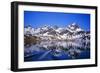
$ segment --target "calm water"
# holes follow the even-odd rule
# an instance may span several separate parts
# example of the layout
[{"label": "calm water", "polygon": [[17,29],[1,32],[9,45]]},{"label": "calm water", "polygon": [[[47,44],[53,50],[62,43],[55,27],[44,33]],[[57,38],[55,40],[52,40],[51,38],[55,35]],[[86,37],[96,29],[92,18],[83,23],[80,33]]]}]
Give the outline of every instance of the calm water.
[{"label": "calm water", "polygon": [[32,61],[41,61],[56,60],[64,60],[79,59],[89,59],[90,57],[90,43],[85,41],[40,41],[42,42],[38,42],[35,44],[31,44],[31,46],[29,46],[25,47],[24,52],[24,60],[25,62]]}]

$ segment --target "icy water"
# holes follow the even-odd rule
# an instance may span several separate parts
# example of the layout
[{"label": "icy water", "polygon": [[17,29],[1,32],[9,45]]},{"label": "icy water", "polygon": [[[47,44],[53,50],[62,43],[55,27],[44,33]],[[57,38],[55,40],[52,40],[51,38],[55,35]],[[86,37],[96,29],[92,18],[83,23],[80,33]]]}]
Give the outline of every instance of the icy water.
[{"label": "icy water", "polygon": [[34,61],[42,61],[57,60],[66,60],[81,59],[89,59],[90,57],[90,43],[85,41],[42,41],[35,44],[31,44],[31,46],[23,47],[25,48],[24,51],[24,60],[25,62]]}]

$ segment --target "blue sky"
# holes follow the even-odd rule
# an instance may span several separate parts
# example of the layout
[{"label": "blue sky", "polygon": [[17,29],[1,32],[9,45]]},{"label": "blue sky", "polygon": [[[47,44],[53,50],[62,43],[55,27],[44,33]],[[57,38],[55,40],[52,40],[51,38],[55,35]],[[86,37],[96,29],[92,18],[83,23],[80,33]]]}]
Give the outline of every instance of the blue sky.
[{"label": "blue sky", "polygon": [[74,23],[74,22],[78,24],[81,28],[87,31],[88,30],[90,30],[90,14],[86,14],[72,13],[62,13],[58,12],[60,13],[56,12],[44,12],[30,11],[24,11],[24,26],[26,26],[30,25],[34,28],[42,27],[42,26],[46,25],[53,26],[57,25],[59,27],[66,27],[70,24]]}]

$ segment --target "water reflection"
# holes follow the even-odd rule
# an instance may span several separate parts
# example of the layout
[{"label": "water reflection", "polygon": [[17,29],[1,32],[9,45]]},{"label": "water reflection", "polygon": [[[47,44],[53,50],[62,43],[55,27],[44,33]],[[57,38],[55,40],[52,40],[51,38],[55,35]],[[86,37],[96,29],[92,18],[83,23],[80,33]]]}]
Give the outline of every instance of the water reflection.
[{"label": "water reflection", "polygon": [[37,61],[52,60],[62,60],[77,59],[85,59],[90,58],[90,42],[88,41],[42,41],[35,44],[30,45],[32,46],[25,46],[24,55],[24,61],[27,61],[25,62],[30,61]]}]

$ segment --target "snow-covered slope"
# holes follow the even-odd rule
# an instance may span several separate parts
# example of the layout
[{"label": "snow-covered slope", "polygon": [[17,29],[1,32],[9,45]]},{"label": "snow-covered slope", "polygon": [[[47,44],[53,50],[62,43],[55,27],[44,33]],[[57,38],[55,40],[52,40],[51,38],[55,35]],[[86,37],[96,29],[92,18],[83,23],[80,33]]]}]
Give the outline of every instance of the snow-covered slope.
[{"label": "snow-covered slope", "polygon": [[57,26],[53,26],[55,27],[45,25],[45,26],[37,28],[33,28],[30,26],[25,27],[24,30],[24,35],[28,36],[32,35],[30,36],[36,36],[42,39],[47,39],[45,40],[49,39],[47,40],[53,40],[51,39],[56,40],[72,40],[81,38],[82,39],[86,39],[88,37],[89,40],[90,38],[90,32],[89,31],[85,31],[79,27],[76,23],[72,23],[74,24],[71,24],[63,28]]}]

